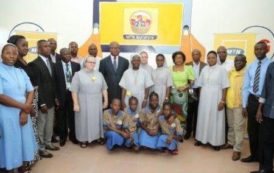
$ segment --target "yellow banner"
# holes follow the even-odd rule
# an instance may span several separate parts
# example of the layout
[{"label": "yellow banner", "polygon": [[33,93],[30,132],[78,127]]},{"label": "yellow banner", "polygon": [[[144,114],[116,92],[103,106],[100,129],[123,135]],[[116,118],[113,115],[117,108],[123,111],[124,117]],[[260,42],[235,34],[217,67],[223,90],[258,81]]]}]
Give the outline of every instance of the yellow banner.
[{"label": "yellow banner", "polygon": [[182,3],[170,3],[172,4],[164,3],[129,3],[119,2],[115,3],[101,2],[100,5],[100,28],[101,44],[108,44],[112,41],[116,41],[123,45],[180,45],[181,43],[182,24],[183,12],[183,7]]},{"label": "yellow banner", "polygon": [[37,58],[37,41],[43,39],[48,40],[46,39],[52,38],[56,39],[57,37],[56,33],[37,32],[25,31],[17,31],[16,34],[25,36],[27,41],[28,41],[29,51],[28,55],[25,57],[24,58],[28,63],[32,61]]},{"label": "yellow banner", "polygon": [[244,54],[247,58],[247,62],[249,63],[253,61],[254,59],[254,47],[256,38],[256,34],[254,33],[235,33],[231,34],[215,34],[214,46],[215,50],[221,45],[225,46],[227,49],[228,55],[228,59],[234,61],[235,56],[238,54]]}]

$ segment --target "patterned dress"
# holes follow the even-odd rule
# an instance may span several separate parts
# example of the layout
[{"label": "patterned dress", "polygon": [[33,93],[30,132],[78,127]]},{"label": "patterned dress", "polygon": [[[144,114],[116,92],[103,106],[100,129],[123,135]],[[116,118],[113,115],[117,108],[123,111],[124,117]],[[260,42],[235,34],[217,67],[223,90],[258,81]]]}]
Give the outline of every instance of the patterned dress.
[{"label": "patterned dress", "polygon": [[[35,139],[37,146],[39,145],[39,141],[37,128],[37,124],[38,108],[38,91],[37,80],[28,65],[25,64],[18,60],[14,65],[16,68],[20,68],[24,70],[26,72],[30,79],[32,84],[34,87],[34,93],[33,106],[35,115],[32,115],[31,117],[33,130],[35,137]],[[41,158],[38,152],[38,147],[37,149],[35,152],[35,155],[34,160],[29,163],[31,165],[35,164],[35,163],[41,159]]]}]

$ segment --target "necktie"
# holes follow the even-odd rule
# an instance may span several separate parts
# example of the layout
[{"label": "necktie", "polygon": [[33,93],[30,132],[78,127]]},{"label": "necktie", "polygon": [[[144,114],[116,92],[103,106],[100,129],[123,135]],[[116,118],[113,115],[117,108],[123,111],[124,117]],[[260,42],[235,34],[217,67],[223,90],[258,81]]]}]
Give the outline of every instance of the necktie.
[{"label": "necktie", "polygon": [[52,77],[52,71],[50,63],[48,57],[46,60],[46,64],[50,74]]},{"label": "necktie", "polygon": [[255,94],[259,91],[259,87],[260,75],[261,65],[261,61],[259,61],[258,64],[255,74],[253,88],[254,95]]},{"label": "necktie", "polygon": [[117,68],[117,57],[114,57],[114,62],[113,63],[114,69],[116,72]]},{"label": "necktie", "polygon": [[66,63],[66,79],[67,83],[71,83],[72,77],[69,67],[69,65],[70,64]]}]

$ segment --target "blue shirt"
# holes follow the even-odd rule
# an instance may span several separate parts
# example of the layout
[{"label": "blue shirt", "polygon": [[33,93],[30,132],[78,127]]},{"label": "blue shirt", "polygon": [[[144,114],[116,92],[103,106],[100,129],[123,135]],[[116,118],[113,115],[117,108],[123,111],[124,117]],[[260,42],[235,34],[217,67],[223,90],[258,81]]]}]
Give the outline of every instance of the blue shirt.
[{"label": "blue shirt", "polygon": [[266,57],[262,60],[261,61],[261,65],[259,83],[259,88],[257,93],[254,93],[253,91],[254,79],[255,75],[259,60],[257,59],[251,64],[249,66],[246,71],[245,78],[244,76],[244,81],[242,90],[243,102],[242,100],[243,108],[246,108],[248,100],[249,95],[251,94],[255,95],[259,97],[261,94],[264,83],[266,71],[271,61],[270,59]]},{"label": "blue shirt", "polygon": [[262,93],[260,98],[260,102],[263,103],[264,103],[263,111],[263,115],[266,117],[274,119],[274,62],[272,62],[268,67],[266,74],[264,86],[262,90]]}]

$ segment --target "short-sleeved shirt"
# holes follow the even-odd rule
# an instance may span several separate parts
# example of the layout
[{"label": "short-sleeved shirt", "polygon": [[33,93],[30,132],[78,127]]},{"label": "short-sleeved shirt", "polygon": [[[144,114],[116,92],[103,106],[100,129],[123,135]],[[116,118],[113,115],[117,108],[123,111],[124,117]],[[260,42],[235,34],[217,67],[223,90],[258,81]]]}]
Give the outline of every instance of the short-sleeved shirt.
[{"label": "short-sleeved shirt", "polygon": [[173,83],[176,88],[185,86],[186,85],[187,85],[189,80],[195,80],[195,73],[192,66],[185,65],[183,71],[175,71],[174,72],[173,67],[170,67]]}]

